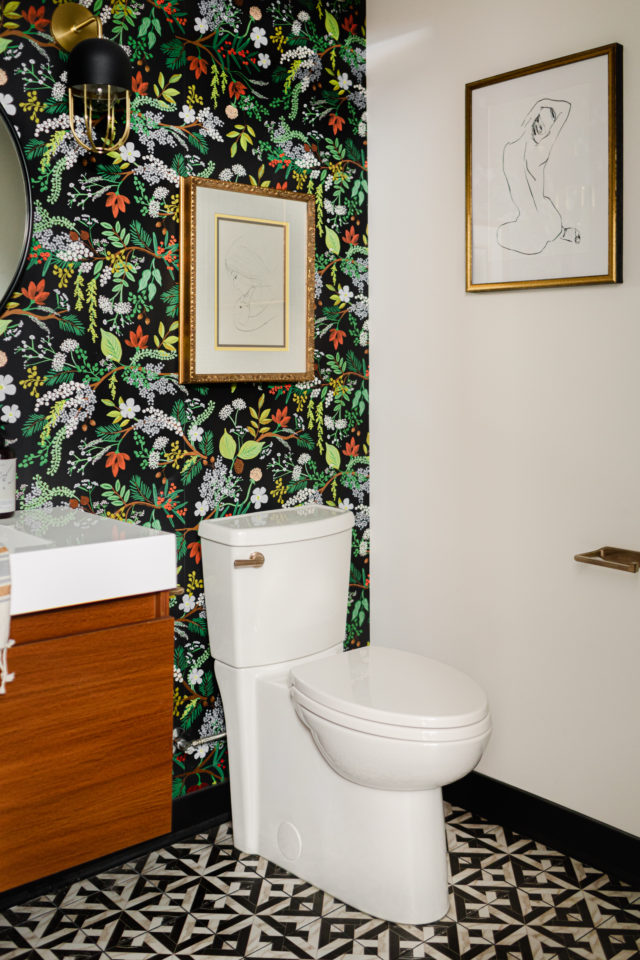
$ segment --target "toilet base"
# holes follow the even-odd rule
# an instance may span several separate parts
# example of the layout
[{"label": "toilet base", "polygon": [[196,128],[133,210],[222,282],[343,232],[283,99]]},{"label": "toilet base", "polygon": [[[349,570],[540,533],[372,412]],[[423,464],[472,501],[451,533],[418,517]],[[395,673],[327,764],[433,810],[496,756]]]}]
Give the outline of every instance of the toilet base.
[{"label": "toilet base", "polygon": [[291,664],[268,667],[235,669],[217,661],[215,667],[225,709],[231,772],[230,778],[234,841],[239,850],[260,855],[363,912],[385,920],[419,925],[444,917],[448,908],[447,857],[441,789],[421,791],[376,790],[356,784],[337,775],[321,757],[308,731],[296,714],[289,695],[288,675]]}]

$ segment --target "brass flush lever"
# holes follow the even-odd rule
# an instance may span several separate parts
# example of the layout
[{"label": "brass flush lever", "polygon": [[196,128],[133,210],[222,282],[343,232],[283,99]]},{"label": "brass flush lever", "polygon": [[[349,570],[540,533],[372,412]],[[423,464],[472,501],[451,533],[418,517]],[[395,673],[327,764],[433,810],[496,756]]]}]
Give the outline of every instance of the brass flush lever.
[{"label": "brass flush lever", "polygon": [[264,566],[265,558],[263,554],[259,552],[252,552],[248,559],[236,559],[234,562],[234,567],[254,567],[258,568]]}]

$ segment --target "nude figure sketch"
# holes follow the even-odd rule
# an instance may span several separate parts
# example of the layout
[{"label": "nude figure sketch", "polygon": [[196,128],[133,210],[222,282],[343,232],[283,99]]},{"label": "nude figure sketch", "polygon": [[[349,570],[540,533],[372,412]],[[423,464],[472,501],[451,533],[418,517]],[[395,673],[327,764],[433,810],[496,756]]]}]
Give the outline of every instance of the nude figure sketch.
[{"label": "nude figure sketch", "polygon": [[271,272],[257,249],[244,243],[241,239],[236,239],[229,248],[225,260],[225,267],[235,291],[235,297],[231,307],[232,322],[236,329],[243,332],[256,330],[282,315],[282,292],[276,290]]},{"label": "nude figure sketch", "polygon": [[545,192],[545,170],[553,147],[570,113],[571,103],[561,100],[541,99],[535,103],[524,119],[521,133],[517,139],[507,142],[503,151],[503,168],[510,195],[518,212],[517,218],[500,224],[497,230],[497,241],[502,247],[522,254],[535,255],[543,251],[547,244],[559,238],[575,244],[580,243],[580,232],[574,227],[564,225],[560,212]]},{"label": "nude figure sketch", "polygon": [[219,216],[216,222],[216,324],[215,341],[218,349],[285,349],[287,334],[287,225],[275,222],[245,219],[241,217]]}]

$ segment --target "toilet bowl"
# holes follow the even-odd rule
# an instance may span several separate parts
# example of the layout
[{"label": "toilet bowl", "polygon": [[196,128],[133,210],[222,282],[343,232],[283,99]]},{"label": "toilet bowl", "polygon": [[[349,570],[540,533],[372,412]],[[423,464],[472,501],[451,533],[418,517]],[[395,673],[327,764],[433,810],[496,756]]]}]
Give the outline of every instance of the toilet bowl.
[{"label": "toilet bowl", "polygon": [[309,730],[323,757],[338,774],[365,787],[393,790],[423,790],[439,788],[467,774],[478,762],[489,738],[491,727],[486,695],[476,683],[458,670],[437,661],[410,653],[381,647],[368,647],[350,651],[338,659],[326,658],[290,670],[290,694],[297,714]]},{"label": "toilet bowl", "polygon": [[347,606],[352,514],[316,504],[284,510],[204,521],[200,525],[210,642],[226,719],[234,842],[242,850],[260,855],[370,915],[397,922],[423,924],[444,916],[448,906],[447,861],[441,786],[467,774],[479,761],[492,729],[486,695],[472,679],[450,666],[416,654],[377,646],[342,652]]}]

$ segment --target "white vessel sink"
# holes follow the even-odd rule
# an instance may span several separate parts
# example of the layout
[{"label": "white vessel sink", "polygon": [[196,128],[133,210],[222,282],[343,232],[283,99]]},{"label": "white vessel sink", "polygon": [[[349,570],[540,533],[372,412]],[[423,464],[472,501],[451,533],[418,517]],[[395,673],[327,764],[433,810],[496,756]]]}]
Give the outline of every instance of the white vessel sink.
[{"label": "white vessel sink", "polygon": [[0,521],[0,542],[9,549],[11,574],[11,616],[37,611],[171,589],[176,586],[177,580],[175,535],[65,507],[18,511],[13,518]]}]

